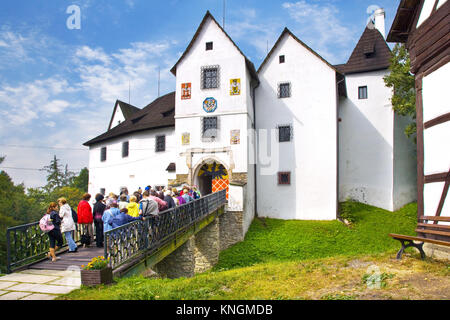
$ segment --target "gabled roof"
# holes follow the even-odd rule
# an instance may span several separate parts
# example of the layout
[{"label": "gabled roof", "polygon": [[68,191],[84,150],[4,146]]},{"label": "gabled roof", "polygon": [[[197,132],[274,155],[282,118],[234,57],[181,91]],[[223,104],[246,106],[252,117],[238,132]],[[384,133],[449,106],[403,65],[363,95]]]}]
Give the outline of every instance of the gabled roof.
[{"label": "gabled roof", "polygon": [[114,117],[116,113],[117,107],[120,107],[125,120],[129,119],[133,114],[134,114],[141,110],[140,109],[136,107],[122,101],[118,100],[117,100],[114,108],[110,123],[108,128],[111,129],[112,124]]},{"label": "gabled roof", "polygon": [[301,45],[304,47],[321,60],[331,68],[336,71],[339,72],[337,69],[321,56],[302,41],[298,38],[287,28],[285,28],[273,47],[266,57],[264,61],[262,63],[257,72],[259,73],[262,69],[262,68],[270,58],[275,50],[279,45],[285,34],[288,34]]},{"label": "gabled roof", "polygon": [[389,68],[390,65],[391,51],[383,37],[379,31],[374,26],[369,24],[366,28],[361,37],[347,63],[334,66],[342,73],[346,74],[366,72],[380,70]]},{"label": "gabled roof", "polygon": [[405,43],[407,40],[415,18],[419,9],[420,0],[401,0],[398,8],[396,16],[394,19],[391,29],[387,38],[387,42],[394,42]]},{"label": "gabled roof", "polygon": [[122,123],[99,136],[85,143],[84,146],[89,146],[112,139],[124,136],[133,133],[148,130],[171,127],[175,127],[175,92],[172,92],[157,99],[141,110],[135,113],[128,119]]},{"label": "gabled roof", "polygon": [[259,82],[259,79],[254,64],[246,56],[242,51],[235,43],[232,39],[226,32],[209,11],[207,11],[200,25],[191,41],[186,49],[180,58],[171,70],[171,71],[176,77],[176,70],[179,63],[183,60],[194,44],[200,34],[208,19],[211,19],[227,37],[236,48],[242,55],[245,59],[246,65],[253,79]]}]

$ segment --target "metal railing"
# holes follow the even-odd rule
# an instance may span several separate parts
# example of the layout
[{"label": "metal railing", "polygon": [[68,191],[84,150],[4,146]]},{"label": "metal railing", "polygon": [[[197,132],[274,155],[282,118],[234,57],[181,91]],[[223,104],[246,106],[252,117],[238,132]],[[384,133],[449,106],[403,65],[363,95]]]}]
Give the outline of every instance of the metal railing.
[{"label": "metal railing", "polygon": [[[226,191],[224,190],[194,201],[188,204],[160,213],[157,217],[147,218],[144,222],[140,221],[129,224],[105,233],[104,243],[105,251],[105,257],[111,257],[111,267],[117,267],[143,251],[158,247],[174,234],[190,226],[216,210],[222,205],[226,203]],[[8,228],[6,233],[7,243],[7,274],[44,259],[49,251],[50,242],[47,234],[43,233],[39,226],[39,221],[29,224]],[[81,237],[85,230],[79,225],[73,235],[75,242],[80,243]],[[67,242],[63,236],[64,244],[62,249],[67,248]],[[94,238],[96,233],[94,228]]]},{"label": "metal railing", "polygon": [[104,238],[105,258],[110,259],[110,266],[114,269],[120,266],[144,252],[157,249],[172,239],[175,235],[192,226],[214,212],[222,206],[226,204],[226,189],[173,209],[162,212],[158,216],[148,217],[143,221],[137,221],[106,232]]},{"label": "metal railing", "polygon": [[[29,224],[8,228],[6,233],[7,243],[7,273],[10,273],[22,267],[41,260],[45,258],[49,250],[50,243],[48,235],[42,232],[39,226],[39,222],[35,222]],[[84,230],[81,230],[80,226],[77,226],[77,230],[73,234],[74,241],[78,243],[80,242],[81,236]],[[68,247],[65,237],[63,237],[63,245],[62,250]]]}]

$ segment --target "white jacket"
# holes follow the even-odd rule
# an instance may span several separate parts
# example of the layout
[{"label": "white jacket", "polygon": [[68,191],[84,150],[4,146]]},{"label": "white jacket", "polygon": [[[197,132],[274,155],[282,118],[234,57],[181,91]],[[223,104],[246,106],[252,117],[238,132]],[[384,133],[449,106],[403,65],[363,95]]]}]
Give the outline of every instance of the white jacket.
[{"label": "white jacket", "polygon": [[75,231],[75,224],[72,216],[72,212],[70,207],[68,204],[64,204],[66,205],[61,206],[60,210],[59,215],[62,220],[61,227],[61,231],[62,233],[66,232]]}]

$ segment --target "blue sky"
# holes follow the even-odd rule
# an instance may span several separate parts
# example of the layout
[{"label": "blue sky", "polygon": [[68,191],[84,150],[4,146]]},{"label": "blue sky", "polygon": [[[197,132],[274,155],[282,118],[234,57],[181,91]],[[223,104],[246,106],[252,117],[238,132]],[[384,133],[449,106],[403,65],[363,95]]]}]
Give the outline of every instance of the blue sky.
[{"label": "blue sky", "polygon": [[[7,158],[1,166],[18,183],[24,183],[28,188],[45,185],[45,173],[36,170],[48,164],[55,155],[74,172],[88,165],[88,150],[81,144],[106,131],[116,99],[127,101],[131,82],[131,104],[141,108],[157,98],[158,67],[161,69],[161,94],[175,90],[175,78],[169,71],[186,48],[207,10],[221,23],[223,16],[223,0],[162,1],[140,0],[17,0],[0,2],[0,115],[2,122],[0,129],[0,155]],[[225,29],[246,55],[259,67],[267,52],[267,41],[271,49],[285,26],[332,64],[345,63],[363,31],[369,17],[367,9],[374,5],[386,9],[386,31],[389,31],[400,0],[303,0],[281,1],[227,0]],[[70,5],[77,5],[81,10],[81,30],[68,30],[66,23],[70,15],[65,12]]]}]

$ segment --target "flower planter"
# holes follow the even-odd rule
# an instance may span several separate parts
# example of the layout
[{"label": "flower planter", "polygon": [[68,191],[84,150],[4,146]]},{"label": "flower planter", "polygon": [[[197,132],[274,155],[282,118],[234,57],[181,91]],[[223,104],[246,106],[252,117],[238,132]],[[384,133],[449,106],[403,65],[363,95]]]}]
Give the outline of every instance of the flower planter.
[{"label": "flower planter", "polygon": [[113,268],[108,267],[100,270],[81,270],[81,281],[82,285],[89,286],[94,286],[103,284],[108,285],[106,284],[111,284],[113,280],[112,269]]}]

